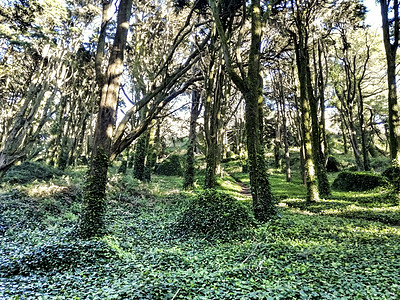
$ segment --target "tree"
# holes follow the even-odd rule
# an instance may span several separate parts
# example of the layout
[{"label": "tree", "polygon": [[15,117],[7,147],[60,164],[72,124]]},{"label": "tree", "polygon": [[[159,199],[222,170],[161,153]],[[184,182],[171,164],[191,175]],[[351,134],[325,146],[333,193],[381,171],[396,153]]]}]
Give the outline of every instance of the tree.
[{"label": "tree", "polygon": [[189,136],[186,157],[186,167],[184,177],[184,182],[183,186],[185,189],[189,189],[193,187],[194,183],[194,151],[196,139],[196,124],[202,108],[202,104],[200,98],[200,92],[196,87],[191,94],[191,104],[190,117]]},{"label": "tree", "polygon": [[123,68],[124,54],[127,38],[129,21],[132,5],[132,0],[121,0],[118,8],[117,27],[111,51],[105,79],[101,91],[101,97],[94,136],[94,140],[93,149],[89,172],[86,181],[83,209],[78,230],[81,237],[88,238],[99,234],[104,229],[105,197],[107,178],[107,174],[111,152],[113,129],[118,101],[118,94]]},{"label": "tree", "polygon": [[[379,0],[381,10],[383,38],[386,53],[387,71],[388,93],[388,102],[389,116],[388,120],[389,130],[389,138],[390,152],[394,167],[400,169],[400,114],[398,105],[397,94],[396,71],[396,55],[399,44],[400,25],[399,12],[399,4],[398,0],[393,0],[393,3],[389,0]],[[389,15],[391,13],[394,15],[391,19]]]},{"label": "tree", "polygon": [[[94,18],[88,13],[96,9],[89,5],[87,9],[88,15],[83,16],[76,13],[77,5],[72,4],[68,6],[61,1],[41,1],[40,5],[36,2],[19,1],[13,6],[1,7],[0,16],[2,25],[9,24],[6,30],[1,25],[0,32],[1,41],[6,47],[0,69],[3,96],[1,108],[2,120],[0,146],[0,177],[14,164],[25,159],[39,157],[44,158],[52,152],[62,163],[61,156],[69,160],[69,151],[60,152],[60,144],[69,144],[72,130],[72,117],[67,120],[61,119],[61,115],[69,113],[66,109],[82,107],[82,90],[91,88],[87,79],[78,80],[77,75],[86,76],[90,63],[82,46],[83,34],[80,25],[90,23]],[[85,117],[79,120],[78,131],[85,127],[87,116],[82,112]],[[45,153],[44,146],[48,140],[52,140],[51,150]],[[62,133],[60,137],[52,139],[54,133]],[[78,146],[81,135],[73,142]],[[13,61],[13,69],[11,73],[9,61]],[[87,102],[86,107],[89,111],[91,106]],[[11,16],[15,16],[16,20],[11,20]],[[55,120],[63,122],[55,124]],[[88,97],[92,94],[89,89]]]},{"label": "tree", "polygon": [[[158,56],[159,60],[157,65],[158,69],[150,82],[150,89],[144,93],[136,91],[141,98],[134,102],[125,95],[128,100],[132,103],[132,107],[127,111],[116,127],[115,120],[118,103],[118,96],[124,63],[124,54],[127,42],[128,31],[132,5],[132,0],[122,0],[119,4],[117,18],[116,31],[113,44],[109,52],[109,60],[106,73],[97,76],[98,82],[102,84],[99,111],[95,130],[91,162],[85,189],[84,204],[81,215],[78,233],[82,238],[89,238],[97,235],[101,235],[104,231],[104,214],[106,210],[106,193],[107,173],[109,162],[113,160],[146,131],[154,118],[174,99],[179,95],[185,92],[188,87],[203,77],[189,73],[194,63],[199,60],[199,52],[206,44],[209,36],[206,36],[188,56],[184,62],[174,63],[174,53],[183,43],[183,39],[189,34],[192,27],[190,22],[193,9],[189,14],[182,28],[178,30],[172,42],[168,45],[170,49],[167,56]],[[147,111],[143,120],[131,127],[131,118],[145,107]],[[108,13],[109,1],[104,1],[103,6],[103,14]],[[104,47],[95,53],[104,59]],[[98,47],[102,47],[102,38],[100,34]],[[96,72],[102,72],[101,64],[99,63]],[[164,31],[159,26],[158,34],[162,35]],[[151,36],[154,40],[157,36]]]},{"label": "tree", "polygon": [[[248,157],[250,168],[250,181],[254,215],[259,221],[265,221],[272,218],[276,213],[274,199],[266,170],[264,152],[263,136],[262,132],[263,108],[262,80],[260,74],[260,51],[262,35],[262,18],[260,0],[251,0],[249,11],[251,20],[250,35],[250,44],[249,53],[247,59],[247,73],[245,71],[239,57],[238,63],[239,75],[233,66],[232,55],[229,49],[229,37],[232,33],[229,29],[229,23],[226,15],[222,18],[220,13],[225,2],[219,2],[217,6],[216,0],[209,0],[212,13],[223,51],[226,70],[230,78],[243,95],[246,105],[245,111],[246,119],[246,128]],[[230,8],[230,13],[231,23],[236,10]],[[236,9],[242,8],[239,5]]]}]

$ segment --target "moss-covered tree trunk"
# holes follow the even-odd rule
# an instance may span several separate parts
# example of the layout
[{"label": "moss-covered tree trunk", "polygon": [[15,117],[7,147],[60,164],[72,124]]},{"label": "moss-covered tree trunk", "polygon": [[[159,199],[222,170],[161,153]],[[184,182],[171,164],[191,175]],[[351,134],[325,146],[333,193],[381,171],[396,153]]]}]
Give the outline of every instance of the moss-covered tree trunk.
[{"label": "moss-covered tree trunk", "polygon": [[124,50],[126,44],[130,14],[132,5],[132,0],[121,0],[118,8],[117,27],[106,73],[101,90],[101,96],[95,131],[92,155],[89,172],[86,180],[82,211],[78,231],[79,236],[83,238],[89,238],[103,234],[105,229],[104,216],[106,209],[106,194],[107,174],[112,143],[113,129],[115,122],[118,92],[123,69]]},{"label": "moss-covered tree trunk", "polygon": [[139,137],[135,146],[134,164],[133,169],[134,178],[135,178],[142,181],[145,180],[145,169],[147,152],[149,139],[149,131],[146,131]]},{"label": "moss-covered tree trunk", "polygon": [[[400,116],[399,105],[397,97],[397,86],[396,57],[397,49],[399,45],[400,33],[399,0],[387,1],[389,0],[379,0],[381,8],[382,25],[383,33],[383,40],[385,48],[387,65],[388,98],[388,106],[389,144],[392,163],[395,168],[400,169]],[[396,192],[400,193],[400,178],[397,178],[395,188]],[[395,18],[389,18],[389,13],[392,9]]]},{"label": "moss-covered tree trunk", "polygon": [[325,197],[329,196],[331,193],[325,165],[324,156],[322,150],[320,136],[320,123],[318,119],[318,103],[317,99],[313,96],[313,89],[311,81],[311,73],[309,65],[309,58],[308,51],[309,50],[305,49],[306,53],[307,65],[307,96],[310,109],[311,121],[311,137],[313,157],[313,161],[315,165],[316,172],[318,185],[318,191],[320,196]]},{"label": "moss-covered tree trunk", "polygon": [[202,107],[200,99],[200,92],[197,90],[192,90],[192,99],[191,108],[190,123],[189,136],[186,157],[186,167],[184,177],[184,182],[183,187],[186,189],[191,189],[194,184],[194,152],[196,136],[196,126],[199,115]]},{"label": "moss-covered tree trunk", "polygon": [[256,219],[260,221],[266,221],[276,214],[274,199],[266,170],[264,151],[262,124],[263,117],[262,113],[264,104],[262,91],[263,89],[263,83],[260,74],[260,51],[262,34],[261,13],[260,0],[253,0],[250,5],[251,23],[251,42],[248,63],[248,73],[247,77],[248,89],[243,93],[246,105],[245,109],[246,123],[247,146],[248,156],[251,191],[253,202],[253,209]]},{"label": "moss-covered tree trunk", "polygon": [[204,185],[205,188],[213,188],[216,184],[216,175],[219,137],[218,138],[221,113],[221,94],[222,88],[220,84],[220,76],[222,76],[222,68],[220,59],[218,59],[218,51],[215,50],[215,37],[213,37],[213,44],[209,68],[208,70],[209,74],[206,80],[206,97],[204,105],[204,129],[207,148],[206,149],[206,169]]},{"label": "moss-covered tree trunk", "polygon": [[[301,124],[303,137],[305,160],[305,169],[307,192],[307,197],[306,199],[308,203],[318,201],[319,197],[316,172],[313,157],[311,130],[310,97],[309,93],[310,91],[308,85],[308,63],[307,42],[307,38],[304,33],[300,18],[298,15],[296,23],[298,27],[297,34],[293,34],[293,38],[295,46],[297,68],[298,70],[298,76],[300,84],[300,98]],[[299,16],[299,11],[296,12]]]},{"label": "moss-covered tree trunk", "polygon": [[289,182],[291,181],[291,171],[290,160],[291,162],[290,155],[289,146],[288,133],[287,124],[286,111],[286,107],[285,98],[282,92],[281,97],[281,103],[280,101],[282,116],[282,135],[284,146],[285,166],[286,166],[285,171],[286,177],[286,181]]},{"label": "moss-covered tree trunk", "polygon": [[248,158],[250,181],[254,215],[260,221],[265,221],[275,216],[276,210],[271,188],[266,170],[264,152],[262,125],[263,98],[262,95],[262,80],[260,74],[260,50],[262,34],[261,11],[260,0],[252,0],[250,4],[251,30],[251,38],[249,54],[247,62],[247,75],[242,67],[238,76],[232,64],[232,58],[229,49],[229,41],[227,36],[232,32],[225,32],[215,0],[209,0],[210,5],[218,33],[220,38],[224,56],[225,67],[231,79],[244,96],[245,102],[246,129]]},{"label": "moss-covered tree trunk", "polygon": [[156,130],[155,125],[156,127],[156,121],[152,120],[150,128],[148,130],[148,137],[147,154],[145,168],[144,180],[148,182],[151,181],[151,175],[155,168],[157,159],[157,153],[155,145],[155,138]]}]

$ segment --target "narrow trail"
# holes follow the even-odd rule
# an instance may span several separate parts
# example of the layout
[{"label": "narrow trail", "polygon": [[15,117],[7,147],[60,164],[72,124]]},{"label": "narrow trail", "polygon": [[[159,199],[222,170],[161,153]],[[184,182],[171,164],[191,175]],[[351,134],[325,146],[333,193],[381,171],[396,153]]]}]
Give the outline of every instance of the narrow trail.
[{"label": "narrow trail", "polygon": [[240,193],[244,196],[247,197],[251,197],[251,192],[250,187],[245,184],[234,176],[232,174],[228,173],[230,177],[232,177],[235,181],[241,188],[241,189]]}]

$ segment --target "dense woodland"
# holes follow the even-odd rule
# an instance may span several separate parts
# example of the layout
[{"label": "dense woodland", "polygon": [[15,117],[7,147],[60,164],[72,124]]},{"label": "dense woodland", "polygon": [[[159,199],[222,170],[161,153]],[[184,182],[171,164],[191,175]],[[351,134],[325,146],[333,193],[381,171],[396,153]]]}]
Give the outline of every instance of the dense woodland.
[{"label": "dense woodland", "polygon": [[397,93],[399,30],[399,4],[397,0],[378,0],[382,25],[377,29],[366,24],[367,7],[357,0],[287,0],[275,1],[253,0],[103,0],[13,0],[0,3],[0,299],[399,299],[400,209],[400,120]]}]

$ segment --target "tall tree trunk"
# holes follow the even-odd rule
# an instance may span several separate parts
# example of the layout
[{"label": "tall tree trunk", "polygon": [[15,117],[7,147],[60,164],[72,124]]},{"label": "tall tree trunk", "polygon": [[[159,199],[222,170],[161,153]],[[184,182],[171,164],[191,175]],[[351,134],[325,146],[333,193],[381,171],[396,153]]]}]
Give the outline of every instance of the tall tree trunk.
[{"label": "tall tree trunk", "polygon": [[[327,161],[330,151],[326,133],[325,108],[325,86],[323,70],[324,70],[322,63],[322,41],[318,41],[318,80],[319,98],[320,116],[321,114],[320,121],[320,126],[321,134],[323,149],[322,154],[323,152],[323,157],[324,165],[326,166]],[[325,69],[328,73],[328,65],[326,61],[326,57],[324,55],[325,59]]]},{"label": "tall tree trunk", "polygon": [[212,53],[212,58],[210,64],[210,72],[209,77],[207,80],[207,94],[206,101],[204,105],[204,124],[207,147],[206,156],[206,171],[204,184],[205,188],[214,188],[216,184],[216,178],[218,158],[220,154],[220,149],[219,145],[220,139],[219,135],[220,133],[221,119],[222,97],[222,86],[221,82],[223,79],[221,59],[218,59],[218,64],[215,64],[215,56],[218,53]]},{"label": "tall tree trunk", "polygon": [[[318,102],[315,98],[313,94],[313,90],[311,80],[311,72],[309,67],[309,63],[307,63],[307,79],[308,101],[310,109],[311,121],[311,139],[312,145],[313,159],[315,166],[317,178],[319,195],[323,197],[327,197],[331,194],[330,187],[327,175],[325,164],[321,147],[320,132],[320,123],[318,119]],[[306,53],[306,58],[308,62],[309,60],[308,51],[309,50],[305,49]]]},{"label": "tall tree trunk", "polygon": [[[282,129],[283,141],[284,145],[286,172],[285,170],[286,176],[286,181],[289,182],[291,181],[291,176],[290,155],[289,148],[288,133],[287,126],[286,111],[286,107],[285,98],[283,94],[283,89],[281,89],[281,102],[280,100],[282,119]],[[282,77],[280,73],[281,85],[283,87]]]},{"label": "tall tree trunk", "polygon": [[282,135],[281,128],[280,124],[282,123],[281,117],[280,104],[281,99],[277,99],[276,103],[277,107],[276,114],[276,126],[275,130],[274,149],[274,162],[276,170],[281,168],[281,157],[280,153],[281,149],[281,139]]},{"label": "tall tree trunk", "polygon": [[[304,145],[306,177],[307,195],[306,201],[309,203],[314,202],[319,200],[319,195],[317,185],[317,180],[315,167],[313,159],[313,155],[311,131],[310,99],[311,95],[309,95],[310,91],[308,85],[308,65],[307,42],[307,38],[304,33],[301,22],[299,15],[296,23],[298,27],[297,36],[294,35],[295,48],[296,54],[296,59],[298,71],[298,76],[300,84],[300,96],[301,122]],[[296,14],[301,14],[298,10]]]},{"label": "tall tree trunk", "polygon": [[[297,92],[296,90],[294,95],[295,103],[295,104],[297,108],[297,112],[295,120],[298,129],[297,132],[299,144],[299,148],[300,164],[302,180],[303,185],[306,185],[307,183],[306,161],[305,147],[303,130],[302,126],[301,111],[301,106],[299,102],[299,100],[297,96]],[[294,77],[294,72],[293,75]]]},{"label": "tall tree trunk", "polygon": [[361,84],[361,82],[358,83],[359,103],[359,119],[360,123],[361,139],[362,148],[363,164],[363,170],[366,171],[370,171],[370,162],[368,152],[368,146],[366,128],[364,118],[364,101],[362,93]]},{"label": "tall tree trunk", "polygon": [[228,40],[219,15],[219,10],[216,5],[215,0],[209,0],[209,2],[216,25],[217,30],[221,40],[227,72],[234,83],[244,96],[246,107],[245,106],[247,145],[251,191],[253,203],[253,209],[256,219],[260,221],[265,221],[275,216],[276,210],[271,188],[266,170],[264,151],[262,126],[262,109],[263,105],[262,88],[262,82],[260,74],[260,50],[262,33],[261,14],[260,0],[252,0],[250,5],[251,27],[251,42],[248,60],[248,66],[247,75],[241,67],[241,76],[237,74],[232,65],[232,60],[229,49]]},{"label": "tall tree trunk", "polygon": [[147,131],[144,133],[139,137],[135,146],[134,167],[133,173],[135,178],[139,180],[144,181],[145,179],[145,173],[146,159],[149,141],[149,131]]},{"label": "tall tree trunk", "polygon": [[[389,116],[388,120],[389,130],[389,144],[392,163],[394,168],[400,169],[400,119],[399,104],[397,98],[396,66],[396,54],[399,43],[400,26],[399,9],[399,4],[398,0],[388,1],[390,0],[380,0],[383,35],[383,40],[385,48],[387,64],[388,99]],[[395,179],[395,191],[400,195],[400,178]],[[388,15],[391,2],[394,15],[394,18],[390,20]]]},{"label": "tall tree trunk", "polygon": [[145,168],[144,180],[148,182],[152,181],[151,180],[151,175],[155,169],[157,157],[157,153],[155,145],[156,121],[152,120],[150,128],[147,130],[149,131],[148,136],[147,154]]},{"label": "tall tree trunk", "polygon": [[348,126],[350,142],[352,147],[355,160],[358,171],[363,169],[363,165],[362,163],[360,154],[358,137],[357,130],[356,126],[353,120],[352,114],[351,114],[348,121]]},{"label": "tall tree trunk", "polygon": [[186,167],[184,177],[184,182],[183,187],[186,189],[191,189],[194,184],[194,151],[196,135],[196,126],[199,115],[202,107],[200,99],[200,92],[197,90],[192,90],[192,99],[191,110],[190,123],[189,138],[186,156]]},{"label": "tall tree trunk", "polygon": [[89,238],[103,234],[105,229],[104,216],[106,209],[106,194],[107,174],[109,163],[113,133],[113,128],[115,124],[115,119],[118,100],[117,98],[120,85],[120,80],[123,70],[124,53],[127,37],[130,14],[132,6],[132,0],[121,0],[119,4],[117,20],[117,27],[113,45],[111,51],[105,79],[101,91],[101,96],[94,138],[93,148],[90,168],[86,182],[83,206],[78,229],[78,235],[84,238]]},{"label": "tall tree trunk", "polygon": [[347,155],[348,153],[348,144],[347,140],[346,127],[344,117],[342,113],[340,111],[341,125],[340,125],[343,141],[343,154]]},{"label": "tall tree trunk", "polygon": [[260,0],[253,0],[250,7],[251,19],[251,43],[248,63],[249,63],[247,80],[248,82],[248,90],[244,95],[246,106],[245,112],[246,117],[247,148],[249,157],[251,190],[253,201],[253,209],[256,219],[262,221],[266,221],[276,214],[276,210],[271,188],[266,170],[264,150],[262,125],[263,116],[262,112],[263,104],[263,83],[260,74],[260,50],[262,34],[261,13]]}]

